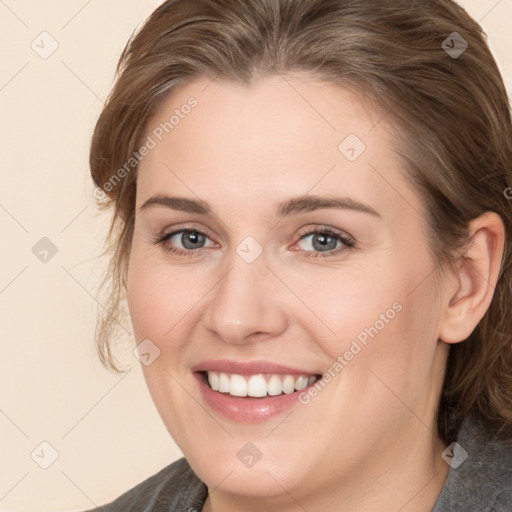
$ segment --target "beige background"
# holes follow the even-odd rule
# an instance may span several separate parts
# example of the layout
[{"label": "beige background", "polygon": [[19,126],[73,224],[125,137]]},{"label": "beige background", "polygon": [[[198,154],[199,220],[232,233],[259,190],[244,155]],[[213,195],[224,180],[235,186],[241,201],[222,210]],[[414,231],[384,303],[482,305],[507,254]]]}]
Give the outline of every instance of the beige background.
[{"label": "beige background", "polygon": [[[0,230],[0,321],[2,336],[0,364],[0,511],[77,511],[106,503],[181,456],[154,408],[136,358],[130,357],[131,370],[123,377],[107,373],[97,360],[93,344],[97,300],[95,292],[104,262],[99,257],[109,218],[96,214],[88,172],[88,147],[93,126],[112,83],[115,65],[126,40],[160,2],[156,1],[88,0],[46,1],[0,0],[0,32],[2,39],[2,64],[0,68],[1,147]],[[461,2],[485,28],[508,87],[512,92],[512,37],[507,21],[512,20],[512,0],[468,0]],[[45,236],[57,247],[57,253],[42,263],[31,250]],[[45,470],[40,465],[51,461],[52,449],[40,443],[49,442],[59,457]],[[43,57],[58,42],[58,49],[47,58]]]}]

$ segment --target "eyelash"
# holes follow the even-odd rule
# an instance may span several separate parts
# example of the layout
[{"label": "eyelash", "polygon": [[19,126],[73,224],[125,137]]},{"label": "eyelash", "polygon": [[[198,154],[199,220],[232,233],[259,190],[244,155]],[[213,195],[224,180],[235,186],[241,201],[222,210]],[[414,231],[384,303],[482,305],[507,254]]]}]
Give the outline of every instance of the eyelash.
[{"label": "eyelash", "polygon": [[[336,231],[331,228],[325,227],[312,228],[314,229],[305,230],[299,234],[299,241],[311,235],[318,234],[323,234],[334,238],[338,241],[342,242],[345,247],[341,247],[337,249],[323,252],[299,250],[297,252],[303,252],[305,257],[321,257],[319,258],[331,257],[341,252],[355,247],[355,242],[353,238]],[[197,233],[206,237],[211,238],[201,230],[192,227],[180,229],[164,234],[159,234],[153,242],[156,245],[161,245],[163,249],[167,252],[181,256],[190,257],[195,257],[199,251],[198,249],[192,249],[186,250],[178,249],[167,244],[167,241],[175,235],[182,233]]]}]

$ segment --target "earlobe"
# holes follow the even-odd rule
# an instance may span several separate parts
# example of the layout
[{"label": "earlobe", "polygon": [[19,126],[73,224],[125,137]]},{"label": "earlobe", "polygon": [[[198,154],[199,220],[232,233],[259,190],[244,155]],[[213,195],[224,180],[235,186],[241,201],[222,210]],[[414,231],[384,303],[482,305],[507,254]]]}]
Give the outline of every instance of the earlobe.
[{"label": "earlobe", "polygon": [[505,230],[503,222],[495,212],[486,212],[480,216],[472,220],[469,225],[470,239],[467,250],[459,260],[454,281],[456,284],[447,290],[447,302],[438,335],[439,339],[447,343],[458,343],[468,338],[484,315],[491,303],[497,281],[500,274],[505,240]]}]

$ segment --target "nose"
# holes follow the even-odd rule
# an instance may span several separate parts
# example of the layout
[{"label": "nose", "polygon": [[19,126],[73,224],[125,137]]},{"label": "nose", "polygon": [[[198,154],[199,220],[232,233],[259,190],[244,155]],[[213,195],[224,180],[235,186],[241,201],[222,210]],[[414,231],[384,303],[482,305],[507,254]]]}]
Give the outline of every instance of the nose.
[{"label": "nose", "polygon": [[225,342],[232,345],[242,345],[271,338],[278,337],[284,332],[287,326],[287,314],[279,298],[284,291],[278,288],[283,286],[267,266],[266,261],[262,256],[252,263],[248,263],[235,253],[230,259],[228,269],[209,295],[210,299],[203,317],[204,326]]}]

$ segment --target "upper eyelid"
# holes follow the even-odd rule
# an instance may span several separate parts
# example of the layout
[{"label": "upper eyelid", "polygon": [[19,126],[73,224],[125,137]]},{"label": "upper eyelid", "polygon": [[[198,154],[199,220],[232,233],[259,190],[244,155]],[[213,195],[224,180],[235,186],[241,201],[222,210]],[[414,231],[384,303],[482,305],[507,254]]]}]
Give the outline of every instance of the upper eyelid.
[{"label": "upper eyelid", "polygon": [[[325,225],[321,224],[318,224],[299,229],[298,234],[301,236],[316,231],[322,231],[331,232],[335,234],[349,238],[353,238],[350,234],[343,230]],[[166,233],[166,229],[161,230],[162,236],[167,236],[172,234],[176,234],[180,232],[187,231],[198,232],[210,236],[209,230],[204,228],[193,225],[191,226],[183,226],[183,227],[178,225],[174,227]]]},{"label": "upper eyelid", "polygon": [[200,233],[204,235],[210,239],[212,238],[208,231],[202,228],[195,227],[191,227],[187,226],[188,227],[177,227],[172,229],[167,232],[163,230],[160,235],[160,238],[164,238],[167,239],[180,233],[185,232],[196,232]]}]

